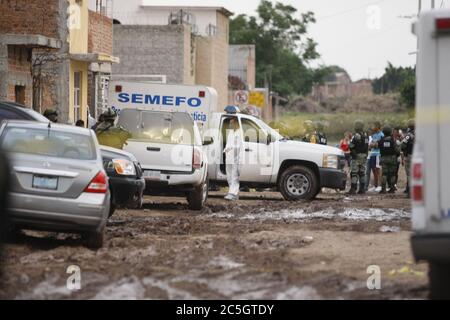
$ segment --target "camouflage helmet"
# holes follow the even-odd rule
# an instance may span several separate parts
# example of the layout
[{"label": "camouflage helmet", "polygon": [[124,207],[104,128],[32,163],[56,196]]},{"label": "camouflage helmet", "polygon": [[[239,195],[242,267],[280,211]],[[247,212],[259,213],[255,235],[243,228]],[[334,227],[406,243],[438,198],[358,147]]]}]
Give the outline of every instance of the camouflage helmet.
[{"label": "camouflage helmet", "polygon": [[318,131],[323,131],[325,127],[324,123],[322,121],[319,121],[315,122],[315,129]]},{"label": "camouflage helmet", "polygon": [[58,116],[58,111],[54,109],[46,109],[43,114],[44,116],[48,118],[49,117],[53,117]]},{"label": "camouflage helmet", "polygon": [[354,129],[357,131],[364,130],[364,124],[362,120],[356,120],[354,123]]},{"label": "camouflage helmet", "polygon": [[407,123],[408,130],[409,129],[414,130],[415,128],[415,119],[409,119]]},{"label": "camouflage helmet", "polygon": [[100,117],[102,121],[115,121],[117,116],[117,112],[110,108],[109,109],[102,113]]},{"label": "camouflage helmet", "polygon": [[386,125],[384,126],[382,131],[385,136],[391,136],[393,131],[392,127],[390,125]]}]

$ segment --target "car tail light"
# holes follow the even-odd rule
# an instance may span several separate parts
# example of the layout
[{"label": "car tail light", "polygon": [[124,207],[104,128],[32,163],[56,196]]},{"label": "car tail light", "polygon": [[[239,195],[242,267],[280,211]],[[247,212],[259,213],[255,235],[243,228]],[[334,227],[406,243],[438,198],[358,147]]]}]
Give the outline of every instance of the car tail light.
[{"label": "car tail light", "polygon": [[103,171],[100,171],[92,180],[90,183],[86,188],[84,192],[89,193],[106,193],[108,190],[108,183],[106,175]]},{"label": "car tail light", "polygon": [[200,151],[198,148],[194,148],[192,163],[193,169],[196,170],[201,168],[202,162],[202,156]]}]

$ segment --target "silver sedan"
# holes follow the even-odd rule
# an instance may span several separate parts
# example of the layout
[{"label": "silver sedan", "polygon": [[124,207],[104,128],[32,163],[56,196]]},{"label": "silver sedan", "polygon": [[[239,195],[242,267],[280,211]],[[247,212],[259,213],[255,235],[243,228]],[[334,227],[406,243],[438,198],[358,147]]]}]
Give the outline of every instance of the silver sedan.
[{"label": "silver sedan", "polygon": [[103,168],[102,159],[97,139],[91,130],[70,126],[44,123],[21,121],[7,121],[0,128],[0,148],[7,152],[11,169],[8,216],[9,220],[14,227],[26,229],[80,233],[87,236],[88,246],[92,248],[98,248],[102,246],[105,227],[110,207],[110,193],[108,183],[108,178]]}]

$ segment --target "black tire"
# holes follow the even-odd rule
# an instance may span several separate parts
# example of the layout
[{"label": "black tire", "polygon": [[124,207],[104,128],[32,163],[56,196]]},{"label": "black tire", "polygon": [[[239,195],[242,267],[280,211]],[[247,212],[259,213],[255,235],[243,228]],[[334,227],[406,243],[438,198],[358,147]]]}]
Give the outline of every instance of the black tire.
[{"label": "black tire", "polygon": [[430,299],[437,300],[450,300],[450,264],[442,264],[429,262],[429,273],[430,295]]},{"label": "black tire", "polygon": [[87,234],[87,247],[90,249],[97,250],[103,247],[104,239],[104,231],[100,231],[102,232],[94,232]]},{"label": "black tire", "polygon": [[194,191],[189,192],[188,197],[187,195],[188,207],[189,209],[198,211],[203,209],[203,207],[208,197],[209,187],[209,180],[207,179],[204,184],[201,185],[195,188]]},{"label": "black tire", "polygon": [[108,217],[109,218],[111,218],[115,212],[117,208],[117,206],[112,202],[114,201],[111,201],[109,214]]},{"label": "black tire", "polygon": [[[285,169],[280,178],[278,187],[285,200],[291,201],[304,200],[313,200],[317,196],[320,191],[319,179],[312,169],[307,167],[299,165],[295,165]],[[294,185],[296,179],[300,179],[302,183],[301,188],[297,188],[301,185]]]}]

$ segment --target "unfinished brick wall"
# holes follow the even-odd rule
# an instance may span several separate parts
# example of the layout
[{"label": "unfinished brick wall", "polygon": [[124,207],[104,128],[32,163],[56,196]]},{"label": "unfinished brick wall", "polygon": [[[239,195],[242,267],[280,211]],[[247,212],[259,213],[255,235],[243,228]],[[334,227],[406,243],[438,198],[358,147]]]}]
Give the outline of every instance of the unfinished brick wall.
[{"label": "unfinished brick wall", "polygon": [[60,11],[59,0],[48,0],[44,1],[40,0],[0,0],[0,34],[7,34],[11,33],[16,34],[40,34],[48,37],[59,38],[58,27]]},{"label": "unfinished brick wall", "polygon": [[19,46],[8,46],[8,54],[9,76],[8,86],[7,93],[7,99],[11,101],[16,101],[16,86],[21,88],[25,91],[24,104],[31,107],[32,103],[32,88],[31,65],[31,49],[24,48]]},{"label": "unfinished brick wall", "polygon": [[112,55],[113,49],[113,24],[112,19],[99,13],[93,11],[89,11],[89,27],[88,48],[88,52],[93,53],[102,53]]}]

